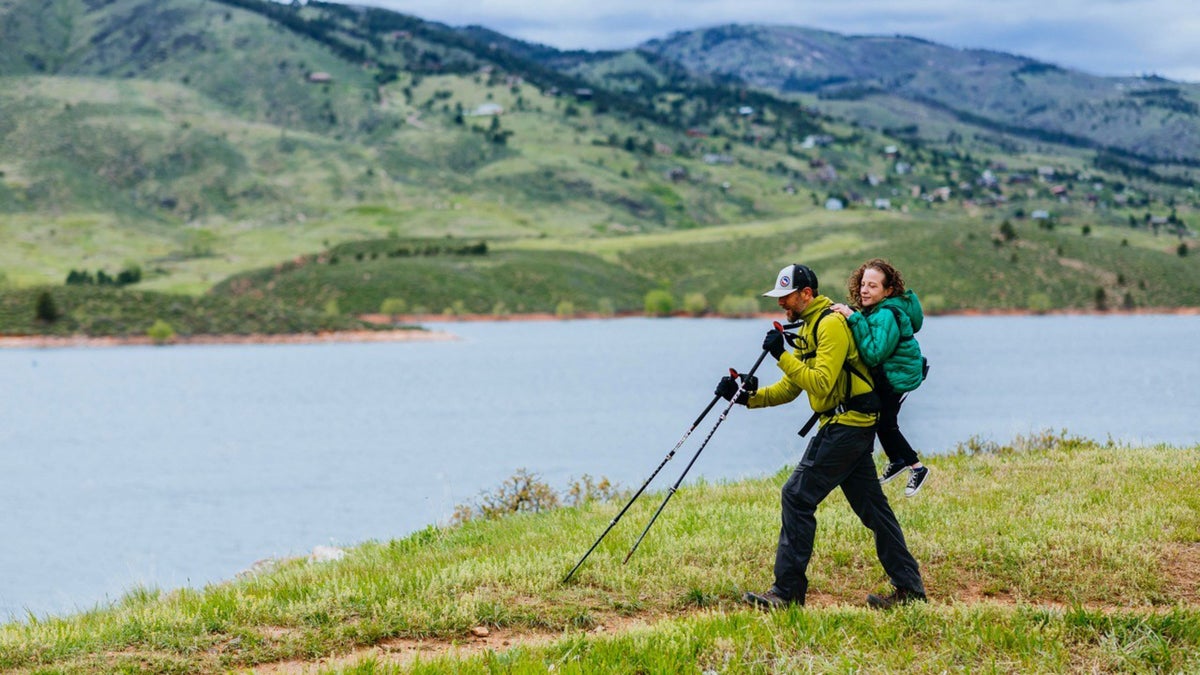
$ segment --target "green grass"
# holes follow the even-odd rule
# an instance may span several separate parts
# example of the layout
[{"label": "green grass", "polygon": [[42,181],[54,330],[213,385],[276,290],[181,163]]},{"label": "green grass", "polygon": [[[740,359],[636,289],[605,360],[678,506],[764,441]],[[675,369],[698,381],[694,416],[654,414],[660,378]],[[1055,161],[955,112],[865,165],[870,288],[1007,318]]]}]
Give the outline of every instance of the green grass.
[{"label": "green grass", "polygon": [[[67,617],[36,617],[0,628],[0,668],[81,672],[216,672],[291,659],[310,662],[397,639],[425,639],[428,646],[469,642],[471,627],[487,626],[515,637],[476,656],[433,653],[403,667],[414,672],[542,672],[551,666],[571,672],[747,672],[815,671],[1193,672],[1200,667],[1200,600],[1194,581],[1200,562],[1199,496],[1192,488],[1200,478],[1200,448],[1122,447],[1046,432],[1002,446],[969,441],[954,455],[931,458],[935,482],[912,500],[891,494],[911,549],[922,568],[931,603],[879,614],[863,608],[864,595],[887,587],[868,533],[837,494],[822,504],[807,607],[767,615],[741,605],[741,592],[768,586],[778,525],[778,490],[789,469],[755,480],[684,485],[627,566],[620,562],[663,495],[647,494],[637,501],[567,585],[560,580],[618,512],[624,500],[426,529],[400,540],[363,543],[339,561],[319,564],[294,559],[252,576],[195,590],[135,590],[113,606]],[[328,672],[397,672],[383,647],[326,667]]]},{"label": "green grass", "polygon": [[[845,279],[862,261],[882,253],[902,270],[910,287],[918,290],[929,313],[974,310],[1045,311],[1052,309],[1117,310],[1200,306],[1200,255],[1178,256],[1172,238],[1126,229],[1098,227],[1085,237],[1079,220],[1048,231],[1023,220],[1014,222],[1015,240],[1003,241],[996,220],[969,222],[935,213],[919,216],[856,210],[838,213],[820,213],[748,223],[620,236],[471,239],[445,238],[424,240],[436,246],[487,242],[487,255],[392,256],[388,253],[409,239],[396,237],[343,244],[311,259],[326,262],[301,266],[284,265],[235,276],[214,289],[215,294],[265,292],[295,306],[317,306],[335,296],[343,312],[376,313],[385,298],[401,298],[412,313],[468,313],[553,312],[560,302],[569,302],[578,311],[641,311],[647,291],[662,288],[672,293],[678,307],[687,294],[702,294],[712,309],[728,296],[753,299],[763,311],[773,307],[759,296],[777,269],[800,260],[817,271],[823,292],[838,300],[846,297]],[[341,254],[339,250],[367,252],[366,257]]]}]

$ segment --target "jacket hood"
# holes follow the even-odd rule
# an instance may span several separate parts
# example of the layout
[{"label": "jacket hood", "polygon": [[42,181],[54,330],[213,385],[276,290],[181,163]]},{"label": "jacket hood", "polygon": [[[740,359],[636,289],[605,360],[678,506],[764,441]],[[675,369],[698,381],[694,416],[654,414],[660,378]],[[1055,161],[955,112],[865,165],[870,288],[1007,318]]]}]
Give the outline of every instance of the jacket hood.
[{"label": "jacket hood", "polygon": [[914,334],[919,331],[923,323],[923,309],[917,295],[913,290],[910,289],[899,295],[887,298],[880,303],[880,307],[887,305],[897,307],[909,317]]}]

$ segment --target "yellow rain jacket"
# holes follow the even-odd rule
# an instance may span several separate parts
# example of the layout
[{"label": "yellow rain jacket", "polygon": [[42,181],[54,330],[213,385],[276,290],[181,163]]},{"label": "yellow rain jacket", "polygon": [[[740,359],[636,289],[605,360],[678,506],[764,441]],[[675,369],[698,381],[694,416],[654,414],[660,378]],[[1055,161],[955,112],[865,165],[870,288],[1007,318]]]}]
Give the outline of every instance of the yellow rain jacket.
[{"label": "yellow rain jacket", "polygon": [[[813,333],[818,317],[834,303],[826,296],[817,295],[800,316],[803,323],[799,328],[796,348],[781,355],[777,364],[783,375],[782,379],[770,386],[758,389],[748,400],[747,408],[762,408],[790,403],[804,391],[814,412],[831,411],[819,418],[821,427],[830,422],[856,427],[869,427],[875,425],[878,413],[866,413],[853,410],[836,410],[847,398],[847,377],[850,382],[850,397],[873,392],[873,382],[866,365],[862,362],[845,317],[833,311],[819,321],[817,337]],[[847,371],[843,366],[847,362],[862,378]]]}]

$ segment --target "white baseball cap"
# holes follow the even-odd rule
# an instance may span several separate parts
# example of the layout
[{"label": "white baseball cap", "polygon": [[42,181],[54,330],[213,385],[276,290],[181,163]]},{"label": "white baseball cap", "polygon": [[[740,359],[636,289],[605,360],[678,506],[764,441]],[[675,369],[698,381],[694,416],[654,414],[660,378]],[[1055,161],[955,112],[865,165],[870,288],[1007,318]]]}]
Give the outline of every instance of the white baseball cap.
[{"label": "white baseball cap", "polygon": [[799,264],[793,264],[785,267],[778,273],[774,288],[762,295],[766,297],[783,297],[795,291],[805,288],[811,288],[815,294],[818,288],[818,283],[816,275],[809,267]]}]

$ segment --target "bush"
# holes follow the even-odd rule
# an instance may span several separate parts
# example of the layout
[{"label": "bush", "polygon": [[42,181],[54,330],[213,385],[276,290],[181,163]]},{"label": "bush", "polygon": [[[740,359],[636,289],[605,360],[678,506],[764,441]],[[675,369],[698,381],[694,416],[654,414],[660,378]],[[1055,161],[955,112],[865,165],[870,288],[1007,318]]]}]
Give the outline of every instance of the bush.
[{"label": "bush", "polygon": [[760,303],[756,297],[748,296],[737,296],[727,295],[722,298],[717,307],[717,311],[720,315],[727,316],[750,316],[756,314],[760,311]]},{"label": "bush", "polygon": [[696,316],[702,315],[708,311],[709,307],[708,302],[703,293],[695,292],[685,295],[683,303],[684,310],[689,314]]},{"label": "bush", "polygon": [[1027,308],[1031,311],[1037,314],[1044,314],[1052,308],[1052,303],[1051,299],[1046,293],[1040,292],[1035,292],[1028,297],[1027,304]]},{"label": "bush", "polygon": [[616,311],[614,303],[610,298],[604,297],[597,300],[597,313],[604,317],[611,317],[615,315]]},{"label": "bush", "polygon": [[667,290],[657,289],[648,292],[644,298],[644,304],[645,314],[652,316],[668,316],[674,311],[675,305],[674,297]]},{"label": "bush", "polygon": [[490,494],[483,494],[476,505],[458,505],[451,521],[457,525],[479,517],[489,520],[497,519],[506,515],[525,512],[538,512],[560,507],[560,499],[553,489],[536,475],[521,467],[498,488]]},{"label": "bush", "polygon": [[407,309],[407,304],[405,300],[400,298],[389,297],[382,301],[380,308],[381,313],[393,318],[397,315],[405,313]]},{"label": "bush", "polygon": [[574,316],[576,312],[574,304],[567,300],[563,300],[558,302],[555,309],[555,315],[559,318],[568,318]]},{"label": "bush", "polygon": [[156,344],[165,344],[175,339],[176,333],[172,326],[161,319],[156,319],[146,333]]}]

